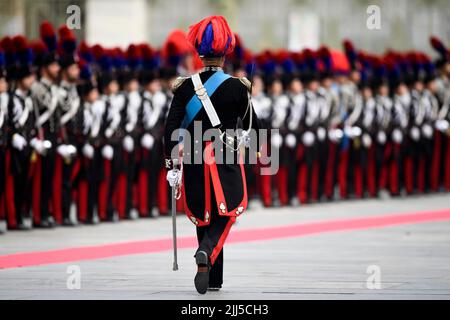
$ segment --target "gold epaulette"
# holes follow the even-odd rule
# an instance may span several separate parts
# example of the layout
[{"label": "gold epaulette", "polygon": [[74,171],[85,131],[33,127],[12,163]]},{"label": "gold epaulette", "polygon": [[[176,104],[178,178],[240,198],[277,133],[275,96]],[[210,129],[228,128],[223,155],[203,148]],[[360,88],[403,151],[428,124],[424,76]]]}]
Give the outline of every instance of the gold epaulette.
[{"label": "gold epaulette", "polygon": [[251,91],[251,82],[245,77],[239,77],[239,80],[246,86],[248,91]]},{"label": "gold epaulette", "polygon": [[179,77],[175,79],[172,85],[172,92],[175,92],[181,85],[185,80],[189,78],[190,77]]}]

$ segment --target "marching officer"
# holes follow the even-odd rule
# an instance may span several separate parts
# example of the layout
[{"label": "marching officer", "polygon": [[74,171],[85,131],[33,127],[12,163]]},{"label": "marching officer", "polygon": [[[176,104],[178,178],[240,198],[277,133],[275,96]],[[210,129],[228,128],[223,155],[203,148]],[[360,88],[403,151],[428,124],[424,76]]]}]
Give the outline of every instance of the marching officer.
[{"label": "marching officer", "polygon": [[[245,173],[243,163],[216,163],[220,156],[225,153],[233,153],[234,159],[243,157],[236,147],[236,139],[229,135],[222,134],[227,129],[235,130],[238,123],[238,118],[242,118],[244,128],[258,128],[256,115],[251,108],[250,83],[246,78],[233,78],[223,72],[224,56],[233,50],[236,41],[225,19],[220,16],[211,16],[190,27],[188,38],[199,54],[205,67],[201,72],[187,78],[179,78],[174,87],[174,94],[166,123],[165,138],[165,154],[170,157],[166,162],[168,169],[173,169],[173,160],[179,157],[178,140],[172,141],[172,135],[178,128],[186,128],[191,137],[184,136],[194,149],[183,151],[183,190],[185,202],[184,207],[189,218],[196,225],[199,246],[195,258],[198,268],[194,283],[198,292],[204,294],[209,289],[219,289],[223,281],[223,246],[231,227],[238,216],[245,212],[248,203]],[[213,147],[213,143],[209,138],[205,141],[195,140],[194,127],[198,130],[210,129],[219,136],[214,142],[218,148]],[[173,171],[168,172],[168,181],[176,187],[181,177]],[[200,162],[191,161],[196,159]]]}]

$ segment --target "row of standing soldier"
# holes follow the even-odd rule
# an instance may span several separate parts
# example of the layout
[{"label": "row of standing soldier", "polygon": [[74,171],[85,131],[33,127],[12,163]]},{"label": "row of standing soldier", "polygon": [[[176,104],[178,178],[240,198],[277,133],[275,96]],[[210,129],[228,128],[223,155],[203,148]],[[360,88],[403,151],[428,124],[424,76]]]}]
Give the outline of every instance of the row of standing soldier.
[{"label": "row of standing soldier", "polygon": [[323,47],[315,53],[306,51],[306,68],[297,73],[285,58],[279,73],[271,63],[266,61],[267,71],[263,77],[255,77],[253,81],[253,99],[255,109],[260,119],[270,127],[279,129],[279,133],[271,135],[270,152],[280,152],[280,168],[275,176],[252,174],[252,180],[256,180],[256,188],[252,190],[259,193],[265,206],[276,204],[285,205],[323,200],[370,197],[388,194],[394,196],[450,189],[450,155],[449,106],[450,92],[448,50],[433,37],[432,44],[442,53],[435,63],[421,53],[404,54],[389,52],[382,58],[363,53],[358,54],[351,43],[345,41],[346,61],[342,60],[339,53]]},{"label": "row of standing soldier", "polygon": [[[0,168],[0,221],[10,229],[28,229],[32,227],[52,227],[56,224],[72,226],[79,222],[92,223],[166,214],[169,210],[168,191],[163,165],[162,136],[164,121],[172,95],[170,87],[177,74],[192,70],[192,52],[179,30],[172,33],[162,50],[168,63],[162,66],[160,55],[147,45],[130,45],[125,53],[118,48],[106,50],[97,45],[89,48],[84,42],[78,48],[73,33],[65,26],[59,28],[59,42],[51,25],[45,22],[41,26],[41,42],[29,43],[23,36],[5,37],[0,44]],[[270,143],[263,146],[263,152],[280,152],[280,168],[275,176],[259,176],[258,166],[248,168],[248,183],[253,195],[260,195],[264,205],[303,203],[325,199],[372,196],[386,190],[397,196],[404,190],[409,194],[450,188],[450,155],[448,127],[449,72],[448,49],[440,50],[440,59],[432,65],[422,54],[405,58],[409,68],[397,70],[391,63],[403,65],[398,53],[392,53],[387,60],[357,52],[350,44],[346,43],[346,56],[324,48],[314,52],[305,50],[300,57],[283,52],[276,56],[267,52],[253,58],[238,44],[237,54],[229,59],[237,76],[248,71],[253,82],[253,101],[256,112],[267,128],[279,128],[279,134],[271,134]],[[442,49],[441,42],[433,46]]]}]

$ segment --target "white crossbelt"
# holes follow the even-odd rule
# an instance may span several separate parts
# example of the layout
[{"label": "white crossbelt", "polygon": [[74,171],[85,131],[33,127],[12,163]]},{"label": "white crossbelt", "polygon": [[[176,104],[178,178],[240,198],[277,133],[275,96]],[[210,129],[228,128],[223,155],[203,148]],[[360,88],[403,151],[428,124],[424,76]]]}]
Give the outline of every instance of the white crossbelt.
[{"label": "white crossbelt", "polygon": [[221,124],[220,120],[213,105],[207,92],[200,78],[200,76],[198,73],[191,76],[192,81],[194,86],[194,89],[204,108],[213,127],[217,127]]}]

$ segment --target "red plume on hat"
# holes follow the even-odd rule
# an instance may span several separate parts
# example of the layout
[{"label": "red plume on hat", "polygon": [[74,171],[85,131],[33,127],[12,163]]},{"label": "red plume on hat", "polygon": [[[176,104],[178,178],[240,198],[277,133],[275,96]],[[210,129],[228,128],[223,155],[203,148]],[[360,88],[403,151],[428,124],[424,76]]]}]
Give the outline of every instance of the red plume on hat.
[{"label": "red plume on hat", "polygon": [[45,21],[41,24],[40,29],[40,35],[42,40],[46,45],[47,49],[51,52],[54,52],[56,49],[57,42],[56,38],[56,34],[52,24],[47,21]]},{"label": "red plume on hat", "polygon": [[235,36],[224,17],[220,16],[210,16],[193,25],[189,28],[188,39],[191,44],[195,47],[200,56],[223,56],[231,53],[234,49],[236,41]]},{"label": "red plume on hat", "polygon": [[430,37],[430,43],[433,48],[440,54],[443,59],[448,59],[449,55],[448,50],[444,44],[441,40],[434,36]]}]

